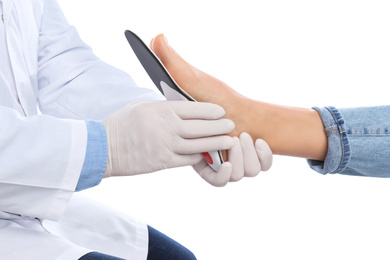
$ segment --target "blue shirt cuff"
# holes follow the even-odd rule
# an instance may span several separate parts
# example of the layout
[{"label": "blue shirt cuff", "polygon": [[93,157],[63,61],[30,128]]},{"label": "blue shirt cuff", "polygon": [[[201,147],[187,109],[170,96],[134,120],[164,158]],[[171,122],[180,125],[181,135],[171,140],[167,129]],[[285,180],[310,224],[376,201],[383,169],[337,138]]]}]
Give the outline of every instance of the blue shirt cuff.
[{"label": "blue shirt cuff", "polygon": [[99,121],[86,120],[87,131],[88,133],[86,154],[80,177],[75,191],[79,191],[93,187],[99,184],[103,178],[106,167],[107,161],[107,145],[106,132],[103,123]]}]

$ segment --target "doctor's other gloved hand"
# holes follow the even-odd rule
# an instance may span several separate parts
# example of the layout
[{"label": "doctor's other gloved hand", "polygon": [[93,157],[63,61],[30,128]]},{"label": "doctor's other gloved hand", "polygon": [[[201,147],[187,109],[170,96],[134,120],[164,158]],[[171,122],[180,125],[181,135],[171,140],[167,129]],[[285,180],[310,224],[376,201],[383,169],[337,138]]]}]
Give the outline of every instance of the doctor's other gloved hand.
[{"label": "doctor's other gloved hand", "polygon": [[238,137],[233,137],[234,143],[232,148],[228,149],[227,154],[228,160],[221,165],[217,173],[207,164],[204,160],[193,166],[196,172],[205,180],[209,183],[215,186],[224,186],[229,182],[235,182],[240,180],[244,177],[256,177],[260,171],[266,171],[271,168],[273,158],[271,149],[265,141],[258,138],[254,144],[250,135],[244,132]]},{"label": "doctor's other gloved hand", "polygon": [[203,160],[202,152],[230,149],[233,145],[233,138],[225,135],[233,130],[235,126],[231,120],[222,118],[225,113],[224,109],[215,104],[181,101],[158,101],[156,102],[133,102],[103,120],[107,136],[108,154],[108,162],[104,177],[117,176],[126,176],[153,172],[169,168],[196,164]]}]

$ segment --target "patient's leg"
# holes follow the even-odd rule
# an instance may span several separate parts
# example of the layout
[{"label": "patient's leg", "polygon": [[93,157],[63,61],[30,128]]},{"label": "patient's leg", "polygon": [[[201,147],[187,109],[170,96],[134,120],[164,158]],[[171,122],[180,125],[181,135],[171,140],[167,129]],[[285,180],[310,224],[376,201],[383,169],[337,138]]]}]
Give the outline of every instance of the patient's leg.
[{"label": "patient's leg", "polygon": [[324,160],[327,150],[327,137],[321,119],[316,111],[312,109],[289,107],[271,104],[247,98],[243,96],[223,82],[199,70],[192,66],[179,56],[171,46],[167,44],[163,35],[159,35],[151,41],[151,48],[161,60],[175,80],[183,89],[198,101],[214,103],[223,107],[226,112],[226,117],[234,121],[236,126],[235,130],[229,135],[238,136],[241,132],[246,132],[250,134],[254,140],[260,138],[266,141],[269,145],[273,153],[277,154],[295,156],[319,160]]}]

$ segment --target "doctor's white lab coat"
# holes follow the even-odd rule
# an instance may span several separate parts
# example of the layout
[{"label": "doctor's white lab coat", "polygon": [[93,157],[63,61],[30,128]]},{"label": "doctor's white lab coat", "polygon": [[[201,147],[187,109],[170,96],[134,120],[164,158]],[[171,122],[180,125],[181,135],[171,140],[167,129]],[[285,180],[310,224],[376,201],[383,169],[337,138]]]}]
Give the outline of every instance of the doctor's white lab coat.
[{"label": "doctor's white lab coat", "polygon": [[[77,259],[87,252],[97,251],[129,259],[145,259],[147,252],[147,229],[145,225],[112,210],[82,198],[78,194],[74,194],[85,156],[87,140],[87,131],[84,119],[100,120],[133,100],[161,100],[162,96],[150,90],[137,87],[129,75],[100,61],[80,39],[75,29],[68,24],[55,0],[0,0],[2,15],[0,22],[0,178],[0,259]],[[37,113],[38,105],[42,114]]]}]

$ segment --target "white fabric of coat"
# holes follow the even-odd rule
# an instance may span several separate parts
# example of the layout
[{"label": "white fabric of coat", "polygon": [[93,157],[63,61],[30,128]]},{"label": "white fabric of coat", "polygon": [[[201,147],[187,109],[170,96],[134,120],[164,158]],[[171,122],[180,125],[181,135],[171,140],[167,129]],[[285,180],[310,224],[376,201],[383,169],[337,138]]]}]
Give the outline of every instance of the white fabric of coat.
[{"label": "white fabric of coat", "polygon": [[[93,250],[128,259],[145,259],[147,252],[147,229],[145,225],[99,204],[85,199],[74,193],[83,164],[87,142],[87,131],[84,119],[100,120],[132,101],[139,100],[161,100],[162,96],[150,90],[137,87],[129,75],[99,60],[93,53],[91,49],[82,42],[74,28],[69,25],[55,0],[0,0],[2,15],[0,22],[0,185],[0,259],[77,259],[84,254]],[[41,112],[36,111],[38,105]]]}]

